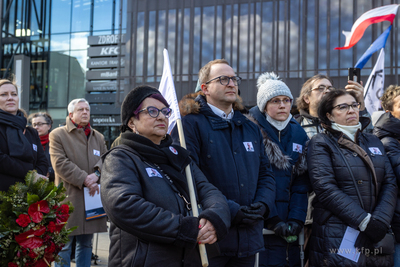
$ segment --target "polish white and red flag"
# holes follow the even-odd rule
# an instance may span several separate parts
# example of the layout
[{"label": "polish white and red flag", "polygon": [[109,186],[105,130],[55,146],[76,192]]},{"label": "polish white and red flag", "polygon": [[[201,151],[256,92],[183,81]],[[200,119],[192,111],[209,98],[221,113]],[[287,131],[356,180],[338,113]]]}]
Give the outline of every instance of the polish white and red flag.
[{"label": "polish white and red flag", "polygon": [[350,32],[342,31],[346,38],[345,45],[342,47],[335,47],[336,50],[348,49],[354,46],[362,37],[367,27],[372,24],[377,23],[384,21],[390,21],[392,24],[396,15],[399,4],[393,4],[389,5],[383,6],[370,10],[359,17],[355,22],[352,27]]}]

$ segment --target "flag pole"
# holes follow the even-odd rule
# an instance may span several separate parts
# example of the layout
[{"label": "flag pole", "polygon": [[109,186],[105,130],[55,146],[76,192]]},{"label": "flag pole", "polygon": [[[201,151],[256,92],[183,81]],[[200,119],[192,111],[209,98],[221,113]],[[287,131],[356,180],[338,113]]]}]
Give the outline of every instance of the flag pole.
[{"label": "flag pole", "polygon": [[[186,149],[186,145],[181,118],[180,120],[179,105],[177,99],[170,65],[168,53],[167,49],[164,49],[163,53],[164,57],[164,65],[163,74],[160,81],[159,90],[169,104],[171,108],[175,111],[169,119],[168,134],[171,132],[176,122],[180,141],[181,146]],[[197,202],[194,189],[193,179],[191,173],[190,164],[188,164],[185,169],[190,198],[190,200],[193,216],[196,217],[199,215]],[[205,244],[199,244],[199,249],[202,265],[204,267],[209,266]]]},{"label": "flag pole", "polygon": [[[190,165],[187,165],[185,169],[190,196],[190,200],[193,214],[194,217],[198,217],[199,213],[198,210],[197,201],[195,195],[192,176],[191,173]],[[207,267],[209,265],[208,260],[207,253],[205,248],[205,244],[199,244],[199,249],[202,265],[203,267]],[[181,146],[186,149],[186,144],[181,119],[177,119],[176,123],[177,123],[178,130],[180,142]]]}]

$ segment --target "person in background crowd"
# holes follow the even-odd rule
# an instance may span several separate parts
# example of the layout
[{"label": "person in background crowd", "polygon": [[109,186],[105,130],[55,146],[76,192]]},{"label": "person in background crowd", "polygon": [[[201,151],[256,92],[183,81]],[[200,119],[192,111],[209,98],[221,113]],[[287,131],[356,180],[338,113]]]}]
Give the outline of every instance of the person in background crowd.
[{"label": "person in background crowd", "polygon": [[[254,266],[256,253],[264,250],[262,231],[264,222],[264,216],[268,217],[269,211],[275,206],[275,182],[268,158],[265,154],[261,133],[257,126],[246,118],[239,110],[244,109],[238,97],[238,86],[241,80],[226,60],[218,59],[209,62],[199,70],[199,78],[202,92],[194,99],[189,96],[182,99],[180,105],[181,112],[184,116],[182,121],[187,147],[194,161],[204,173],[208,180],[220,190],[227,199],[230,210],[231,224],[227,237],[219,241],[221,255],[210,259],[210,266]],[[180,143],[176,127],[171,133],[175,143]]]},{"label": "person in background crowd", "polygon": [[274,231],[276,235],[264,235],[264,241],[265,251],[259,253],[260,266],[300,266],[300,251],[298,241],[289,241],[288,236],[298,236],[303,228],[307,211],[307,193],[311,190],[307,170],[305,149],[308,138],[304,130],[292,117],[290,113],[293,97],[289,88],[279,78],[274,72],[262,74],[258,79],[257,105],[250,110],[250,118],[259,126],[263,135],[265,149],[271,163],[277,186],[275,204],[271,210],[264,227]]},{"label": "person in background crowd", "polygon": [[106,222],[106,218],[104,217],[86,221],[84,193],[84,187],[89,188],[89,194],[92,196],[99,193],[99,188],[101,165],[101,155],[107,151],[103,135],[90,127],[90,107],[88,102],[84,99],[73,99],[68,106],[68,114],[65,126],[57,128],[50,132],[50,155],[55,173],[55,185],[59,185],[62,181],[66,190],[67,200],[71,201],[74,207],[74,211],[68,219],[68,228],[78,226],[78,228],[71,233],[69,242],[65,246],[59,254],[62,259],[60,264],[56,264],[55,267],[66,266],[70,266],[71,249],[71,245],[74,238],[76,239],[76,246],[75,255],[76,265],[80,267],[88,267],[91,265],[93,233],[103,232],[107,232]]},{"label": "person in background crowd", "polygon": [[49,149],[49,133],[52,127],[53,121],[51,117],[48,113],[42,112],[38,112],[40,113],[34,113],[29,115],[28,120],[32,125],[32,127],[36,129],[38,133],[40,138],[41,144],[45,153],[46,159],[47,159],[49,168],[46,176],[48,177],[50,181],[54,182],[54,171],[51,164]]},{"label": "person in background crowd", "polygon": [[23,111],[19,109],[19,99],[18,90],[15,82],[5,79],[1,79],[0,82],[0,181],[0,191],[7,191],[9,187],[17,182],[23,182],[28,171],[32,170],[36,170],[38,174],[37,177],[45,178],[47,173],[48,165],[45,155],[41,147],[40,140],[36,131],[31,127],[27,126],[27,121]]},{"label": "person in background crowd", "polygon": [[[393,235],[388,234],[397,198],[397,189],[396,180],[382,144],[376,136],[362,132],[371,120],[367,118],[359,117],[360,104],[357,100],[357,96],[354,92],[341,89],[329,92],[321,100],[318,110],[318,116],[325,131],[314,136],[309,142],[307,156],[308,169],[312,187],[316,194],[314,202],[313,223],[310,244],[310,254],[309,260],[310,266],[393,266],[393,258],[394,242]],[[331,251],[340,248],[344,235],[349,227],[359,231],[355,246],[361,253],[357,262]],[[383,239],[387,246],[383,251],[383,246],[376,244]]]},{"label": "person in background crowd", "polygon": [[[310,139],[315,135],[323,131],[318,115],[318,107],[323,96],[329,92],[335,90],[332,79],[326,75],[320,74],[316,74],[305,82],[301,88],[300,95],[296,100],[297,108],[300,114],[294,117],[300,124],[306,132]],[[310,192],[308,200],[308,210],[304,228],[305,242],[305,262],[308,262],[308,241],[311,234],[312,218],[312,214],[313,208],[312,203],[315,196],[315,192]],[[353,81],[349,81],[345,88],[346,90],[356,92],[357,100],[361,104],[360,111],[360,116],[371,117],[365,108],[363,94],[363,88],[362,84]],[[367,126],[367,132],[372,132],[372,126]]]},{"label": "person in background crowd", "polygon": [[[390,85],[385,91],[381,99],[382,106],[386,112],[383,114],[377,122],[374,128],[374,134],[380,138],[384,147],[393,169],[395,175],[397,179],[397,185],[400,186],[400,86],[396,85]],[[400,195],[398,193],[396,207],[391,226],[395,236],[396,242],[394,260],[394,266],[400,266]]]},{"label": "person in background crowd", "polygon": [[[172,112],[167,102],[157,89],[149,86],[144,85],[135,88],[126,96],[121,108],[122,125],[121,129],[120,144],[103,156],[102,182],[101,193],[104,208],[111,221],[109,266],[178,266],[201,266],[199,250],[196,244],[212,244],[221,239],[227,234],[230,223],[230,217],[229,208],[225,198],[217,188],[208,182],[205,177],[189,157],[189,152],[178,145],[172,145],[172,138],[167,134],[169,117]],[[190,216],[190,196],[185,171],[186,165],[190,165],[197,201],[203,207],[198,218]]]}]

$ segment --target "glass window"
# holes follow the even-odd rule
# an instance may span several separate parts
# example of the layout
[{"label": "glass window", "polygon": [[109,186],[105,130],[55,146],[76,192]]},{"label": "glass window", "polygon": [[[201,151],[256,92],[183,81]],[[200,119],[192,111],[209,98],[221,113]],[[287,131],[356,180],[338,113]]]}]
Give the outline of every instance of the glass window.
[{"label": "glass window", "polygon": [[143,71],[144,43],[144,12],[139,12],[137,16],[137,22],[136,51],[136,73],[134,73],[138,76],[142,76],[143,75]]},{"label": "glass window", "polygon": [[320,17],[319,15],[318,32],[318,69],[319,71],[328,69],[327,68],[327,50],[328,28],[328,16],[327,9],[328,1],[326,0],[320,0],[319,11]]},{"label": "glass window", "polygon": [[168,13],[168,33],[167,42],[166,46],[169,52],[171,68],[172,68],[172,73],[175,73],[175,68],[177,63],[175,59],[178,58],[175,56],[176,40],[177,36],[176,35],[176,31],[175,29],[177,25],[176,21],[177,17],[176,14],[176,10],[169,10]]},{"label": "glass window", "polygon": [[70,48],[70,34],[52,34],[50,38],[50,50],[53,51],[62,51],[69,50]]},{"label": "glass window", "polygon": [[89,33],[87,32],[83,32],[81,33],[75,33],[71,34],[71,50],[86,49],[88,48],[88,39]]},{"label": "glass window", "polygon": [[[156,11],[153,11],[149,12],[149,23],[147,43],[147,76],[151,76],[155,75],[154,71],[155,67],[155,50],[157,47],[155,42],[156,38]],[[152,79],[146,81],[150,82],[154,81],[154,80],[153,76]]]},{"label": "glass window", "polygon": [[[166,48],[165,40],[166,32],[167,34],[165,27],[167,22],[166,21],[166,11],[161,9],[158,13],[158,26],[157,24],[158,30],[157,32],[158,36],[157,45],[156,49],[157,57],[157,62],[155,62],[155,63],[157,70],[156,76],[157,75],[161,76],[163,71],[163,61],[164,63],[163,56],[163,52],[164,48]],[[173,51],[168,51],[169,54]]]},{"label": "glass window", "polygon": [[249,48],[248,44],[252,43],[250,31],[249,33],[249,16],[250,18],[249,9],[249,5],[247,4],[241,4],[240,7],[240,14],[238,23],[239,23],[238,33],[240,37],[239,42],[239,57],[240,59],[238,63],[239,63],[239,69],[236,71],[243,72],[247,72],[249,67],[248,63],[248,57],[250,52],[248,48]]},{"label": "glass window", "polygon": [[193,67],[192,72],[194,73],[198,73],[199,69],[203,66],[200,66],[200,61],[201,53],[200,49],[201,41],[201,8],[197,6],[194,10],[194,23],[193,44],[193,57],[192,55],[193,61]]},{"label": "glass window", "polygon": [[91,0],[73,0],[72,19],[72,27],[71,31],[73,32],[84,31],[89,31],[90,29],[91,4]]},{"label": "glass window", "polygon": [[70,59],[69,52],[65,51],[66,52],[50,52],[49,65],[49,80],[48,97],[49,95],[48,103],[48,107],[66,107],[68,104],[68,100],[69,64]]},{"label": "glass window", "polygon": [[69,91],[68,100],[70,101],[76,98],[85,98],[85,80],[86,68],[87,50],[82,50],[80,51],[71,51],[69,73]]},{"label": "glass window", "polygon": [[[182,61],[182,74],[189,74],[189,61],[190,57],[189,54],[190,44],[191,46],[190,37],[190,23],[185,23],[184,22],[183,31],[184,31],[183,36],[183,53],[181,61]],[[190,9],[188,8],[187,7],[184,11],[184,20],[185,22],[189,22],[191,19],[190,13]]]},{"label": "glass window", "polygon": [[[289,2],[290,6],[290,11],[289,18],[290,16],[289,24],[288,39],[289,37],[288,43],[290,56],[289,57],[289,70],[298,70],[302,67],[300,65],[300,61],[301,49],[299,52],[299,45],[301,33],[300,29],[301,21],[301,13],[298,11],[301,10],[301,6],[300,2],[293,1]],[[290,75],[294,75],[291,72]]]},{"label": "glass window", "polygon": [[71,9],[71,0],[58,0],[56,1],[52,1],[51,6],[51,32],[52,34],[57,33],[63,33],[68,32],[70,31]]},{"label": "glass window", "polygon": [[214,32],[215,23],[214,14],[215,10],[213,6],[209,7],[204,7],[203,10],[203,23],[202,28],[203,26],[202,39],[202,52],[201,50],[202,58],[202,66],[204,66],[209,61],[214,59],[214,44],[215,30]]},{"label": "glass window", "polygon": [[272,63],[273,57],[272,52],[273,42],[274,38],[273,37],[273,30],[274,24],[272,21],[271,11],[274,6],[272,2],[262,2],[262,26],[261,30],[262,34],[262,47],[260,55],[261,61],[261,72],[271,71],[273,68],[273,61]]},{"label": "glass window", "polygon": [[[315,67],[314,61],[315,57],[315,53],[314,53],[316,48],[315,45],[315,41],[317,37],[316,34],[314,24],[315,26],[315,16],[307,16],[307,25],[306,29],[307,33],[307,48],[306,46],[307,56],[306,69],[310,70],[314,70],[316,66]],[[308,3],[307,10],[308,14],[315,14],[316,10],[315,9],[315,0],[310,0]],[[313,76],[314,75],[309,76],[310,75],[306,75],[309,77]]]},{"label": "glass window", "polygon": [[[124,33],[126,32],[127,18],[126,13],[127,15],[126,9],[127,11],[127,0],[123,0],[122,17],[122,32]],[[119,16],[120,0],[116,0],[115,3],[116,6],[115,11],[115,23],[114,21],[116,33],[118,33],[120,20]]]},{"label": "glass window", "polygon": [[[93,19],[93,30],[100,30],[111,29],[112,27],[112,20],[113,16],[112,12],[113,8],[113,0],[95,0],[94,2]],[[119,10],[115,10],[116,14],[117,17],[119,13]],[[119,21],[116,25],[117,28],[119,23]]]}]

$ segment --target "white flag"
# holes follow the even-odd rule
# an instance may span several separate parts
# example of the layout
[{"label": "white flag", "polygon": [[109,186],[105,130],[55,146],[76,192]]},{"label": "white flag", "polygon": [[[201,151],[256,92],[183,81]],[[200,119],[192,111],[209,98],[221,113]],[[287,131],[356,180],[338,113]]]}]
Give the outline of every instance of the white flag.
[{"label": "white flag", "polygon": [[170,118],[169,117],[169,122],[168,133],[170,133],[176,124],[176,120],[181,118],[175,89],[170,64],[169,57],[167,49],[163,49],[164,60],[163,73],[160,81],[159,90],[163,96],[169,104],[172,110],[172,114]]},{"label": "white flag", "polygon": [[385,55],[384,48],[382,48],[376,63],[366,84],[364,92],[364,99],[366,108],[369,114],[373,114],[373,112],[377,111],[381,106],[379,98],[383,95],[384,89],[384,57]]}]

